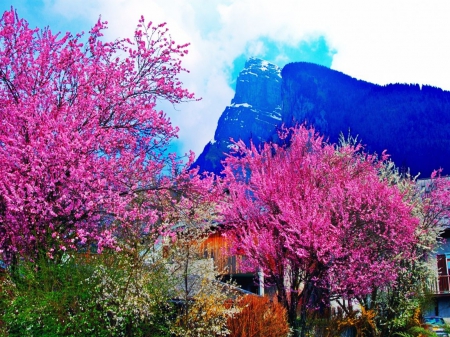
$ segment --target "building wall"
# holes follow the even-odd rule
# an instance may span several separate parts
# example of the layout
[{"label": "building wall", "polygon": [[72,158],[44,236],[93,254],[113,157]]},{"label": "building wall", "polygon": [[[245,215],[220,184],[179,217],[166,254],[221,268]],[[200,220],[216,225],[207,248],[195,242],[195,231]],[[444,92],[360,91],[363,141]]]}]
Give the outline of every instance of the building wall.
[{"label": "building wall", "polygon": [[[434,316],[435,315],[443,317],[450,324],[450,284],[449,286],[450,277],[444,275],[450,275],[450,230],[447,229],[442,235],[443,241],[437,249],[435,254],[430,261],[431,267],[435,270],[436,278],[435,287],[434,291],[436,294],[434,298],[434,304],[424,312],[424,315]],[[437,255],[445,255],[446,257],[447,263],[442,263],[441,268],[442,270],[438,271],[438,262]]]},{"label": "building wall", "polygon": [[450,297],[445,297],[441,298],[438,298],[437,301],[437,311],[438,316],[441,316],[450,319]]},{"label": "building wall", "polygon": [[203,253],[203,258],[213,258],[217,269],[220,273],[227,274],[240,274],[244,273],[242,266],[243,256],[231,253],[231,244],[230,240],[222,236],[220,232],[216,232],[208,237],[208,239],[203,242],[200,249]]},{"label": "building wall", "polygon": [[266,292],[270,292],[272,288],[264,288],[264,278],[256,272],[242,268],[245,261],[245,256],[231,252],[231,240],[222,236],[220,232],[216,232],[208,237],[208,239],[203,242],[200,248],[204,258],[213,258],[215,266],[219,272],[223,274],[223,281],[233,280],[239,288],[257,294],[262,295]]}]

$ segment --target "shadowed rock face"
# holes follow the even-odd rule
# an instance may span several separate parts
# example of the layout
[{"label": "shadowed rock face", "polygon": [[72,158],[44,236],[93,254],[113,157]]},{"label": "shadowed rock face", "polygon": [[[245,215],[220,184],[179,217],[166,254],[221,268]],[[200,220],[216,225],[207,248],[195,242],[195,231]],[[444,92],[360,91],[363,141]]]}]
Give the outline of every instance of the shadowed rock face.
[{"label": "shadowed rock face", "polygon": [[236,86],[236,93],[231,103],[236,105],[239,104],[251,104],[254,109],[265,111],[274,111],[280,106],[281,98],[280,94],[281,82],[281,71],[277,66],[266,61],[254,58],[251,58],[246,62],[245,67],[240,73],[237,79]]},{"label": "shadowed rock face", "polygon": [[349,76],[322,66],[303,62],[289,64],[284,67],[281,73],[278,67],[265,61],[253,58],[248,60],[237,80],[235,97],[220,117],[214,140],[207,145],[195,164],[200,166],[202,171],[220,172],[222,168],[220,162],[224,157],[224,153],[229,151],[230,138],[243,140],[248,144],[251,138],[256,144],[266,141],[278,141],[277,130],[282,124],[289,126],[305,122],[315,126],[318,131],[326,135],[331,142],[337,142],[339,134],[357,136],[370,152],[380,153],[386,149],[398,167],[409,168],[413,174],[421,173],[421,177],[428,177],[433,169],[444,168],[444,174],[450,173],[450,93],[434,87],[402,84],[393,84],[381,86],[355,79]]},{"label": "shadowed rock face", "polygon": [[207,144],[194,165],[200,165],[202,171],[210,171],[218,173],[222,170],[221,161],[225,157],[224,153],[229,152],[232,143],[230,139],[238,140],[243,139],[248,144],[250,139],[256,144],[267,141],[271,141],[277,134],[276,129],[281,121],[281,69],[275,65],[259,59],[251,58],[246,62],[245,67],[237,77],[236,93],[229,106],[227,106],[219,119],[213,142]]}]

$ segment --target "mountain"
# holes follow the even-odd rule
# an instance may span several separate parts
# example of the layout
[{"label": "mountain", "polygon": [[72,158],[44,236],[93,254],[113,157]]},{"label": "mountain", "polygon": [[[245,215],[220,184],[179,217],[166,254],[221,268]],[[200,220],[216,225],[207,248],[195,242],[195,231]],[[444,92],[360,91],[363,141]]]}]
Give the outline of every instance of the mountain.
[{"label": "mountain", "polygon": [[356,136],[364,144],[367,151],[381,153],[385,148],[398,167],[409,170],[414,174],[421,173],[421,177],[428,177],[434,169],[444,168],[444,174],[450,173],[450,92],[435,87],[404,84],[391,84],[382,86],[355,79],[343,73],[318,65],[303,62],[287,64],[281,71],[277,66],[256,58],[250,58],[237,78],[236,95],[220,117],[213,141],[207,144],[194,165],[199,165],[202,171],[221,172],[220,162],[231,146],[230,137],[236,140],[242,139],[248,144],[251,138],[255,144],[266,141],[277,141],[277,129],[283,124],[289,126],[305,122],[309,125],[314,125],[319,132],[326,135],[331,142],[336,143],[340,134]]}]

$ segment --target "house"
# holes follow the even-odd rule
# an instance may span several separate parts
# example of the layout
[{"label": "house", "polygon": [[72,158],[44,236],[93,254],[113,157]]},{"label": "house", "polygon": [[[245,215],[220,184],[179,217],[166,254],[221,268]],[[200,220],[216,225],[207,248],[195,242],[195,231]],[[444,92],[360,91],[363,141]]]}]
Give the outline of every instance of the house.
[{"label": "house", "polygon": [[221,280],[226,281],[231,279],[242,289],[249,292],[261,295],[264,295],[264,280],[260,272],[257,283],[255,278],[256,272],[250,272],[243,270],[242,266],[245,256],[237,254],[236,256],[229,253],[230,245],[230,240],[222,235],[222,233],[219,229],[209,236],[202,244],[200,248],[203,253],[203,258],[212,258],[218,271],[223,275]]},{"label": "house", "polygon": [[[450,323],[450,221],[444,216],[440,221],[443,231],[441,234],[441,243],[428,261],[434,271],[434,276],[430,283],[429,290],[434,301],[433,306],[423,314],[433,316],[440,316],[445,318],[448,323]],[[419,179],[416,184],[426,193],[431,179]]]},{"label": "house", "polygon": [[446,228],[441,236],[443,241],[437,250],[434,256],[430,259],[435,271],[435,277],[432,281],[430,289],[434,302],[434,308],[430,308],[426,314],[429,315],[441,316],[450,321],[450,228]]}]

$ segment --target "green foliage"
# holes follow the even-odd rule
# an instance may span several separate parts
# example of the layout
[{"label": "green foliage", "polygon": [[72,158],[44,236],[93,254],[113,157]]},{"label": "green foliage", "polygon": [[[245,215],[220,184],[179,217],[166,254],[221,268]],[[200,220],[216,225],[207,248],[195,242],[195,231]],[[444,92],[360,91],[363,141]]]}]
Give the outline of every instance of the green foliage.
[{"label": "green foliage", "polygon": [[169,283],[161,266],[148,266],[135,264],[133,258],[124,253],[107,253],[97,256],[85,256],[79,255],[65,256],[59,264],[44,257],[34,263],[22,262],[18,264],[16,273],[12,274],[2,284],[2,295],[1,307],[8,336],[169,336],[171,308],[167,296]]},{"label": "green foliage", "polygon": [[437,337],[436,333],[435,333],[424,328],[419,326],[415,326],[411,328],[406,332],[398,332],[394,334],[394,336],[407,337]]}]

